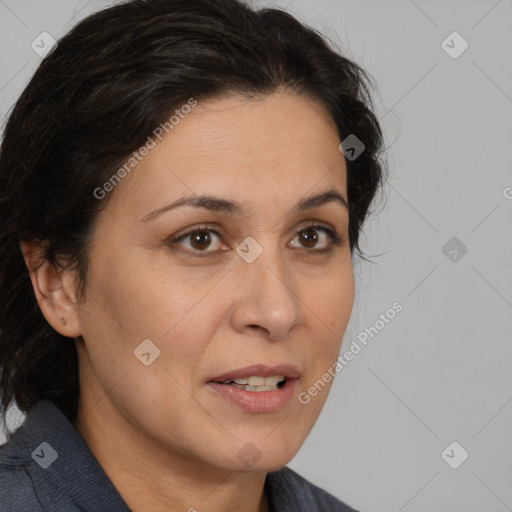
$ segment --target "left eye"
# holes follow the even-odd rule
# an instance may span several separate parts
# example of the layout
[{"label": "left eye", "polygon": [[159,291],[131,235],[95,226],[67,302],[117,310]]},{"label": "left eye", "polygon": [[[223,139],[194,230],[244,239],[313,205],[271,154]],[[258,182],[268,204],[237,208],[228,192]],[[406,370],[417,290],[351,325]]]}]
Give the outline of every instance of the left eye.
[{"label": "left eye", "polygon": [[[330,240],[334,239],[334,234],[331,229],[321,226],[313,225],[315,226],[309,226],[298,231],[296,237],[292,241],[298,238],[301,244],[307,249],[313,249],[317,250],[328,249],[332,243]],[[318,248],[317,244],[320,243],[323,247]]]}]

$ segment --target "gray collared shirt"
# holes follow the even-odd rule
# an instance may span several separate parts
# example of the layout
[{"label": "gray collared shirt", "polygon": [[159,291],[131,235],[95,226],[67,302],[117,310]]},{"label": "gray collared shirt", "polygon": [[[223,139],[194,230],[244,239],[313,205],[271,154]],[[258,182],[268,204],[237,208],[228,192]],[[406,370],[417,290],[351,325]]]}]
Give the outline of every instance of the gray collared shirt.
[{"label": "gray collared shirt", "polygon": [[[8,512],[131,512],[78,432],[59,408],[50,401],[41,400],[30,410],[24,423],[15,433],[9,442],[0,447],[0,511]],[[325,491],[313,485],[288,467],[267,474],[265,486],[271,512],[356,512]]]}]

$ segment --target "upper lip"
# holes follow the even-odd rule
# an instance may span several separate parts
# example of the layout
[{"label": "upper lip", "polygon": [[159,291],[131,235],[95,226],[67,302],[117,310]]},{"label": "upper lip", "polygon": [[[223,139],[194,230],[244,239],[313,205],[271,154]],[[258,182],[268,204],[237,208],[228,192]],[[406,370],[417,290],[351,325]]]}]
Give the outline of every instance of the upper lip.
[{"label": "upper lip", "polygon": [[217,382],[224,382],[235,379],[253,376],[260,376],[267,377],[271,376],[282,375],[288,378],[300,378],[300,373],[297,367],[293,365],[285,364],[273,366],[268,366],[261,364],[256,364],[244,368],[236,369],[210,379],[210,381]]}]

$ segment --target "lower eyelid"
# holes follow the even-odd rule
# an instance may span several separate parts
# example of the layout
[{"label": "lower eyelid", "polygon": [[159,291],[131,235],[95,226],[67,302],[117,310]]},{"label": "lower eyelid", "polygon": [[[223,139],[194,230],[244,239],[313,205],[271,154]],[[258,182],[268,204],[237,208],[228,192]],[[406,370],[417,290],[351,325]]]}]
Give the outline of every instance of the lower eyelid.
[{"label": "lower eyelid", "polygon": [[323,252],[328,251],[337,245],[342,242],[342,237],[334,230],[321,225],[311,225],[305,227],[298,230],[292,240],[297,236],[303,231],[307,229],[313,228],[317,231],[320,231],[326,234],[329,240],[328,240],[327,246],[319,249],[315,248],[310,249],[306,247],[297,247],[301,250],[313,253],[316,252]]}]

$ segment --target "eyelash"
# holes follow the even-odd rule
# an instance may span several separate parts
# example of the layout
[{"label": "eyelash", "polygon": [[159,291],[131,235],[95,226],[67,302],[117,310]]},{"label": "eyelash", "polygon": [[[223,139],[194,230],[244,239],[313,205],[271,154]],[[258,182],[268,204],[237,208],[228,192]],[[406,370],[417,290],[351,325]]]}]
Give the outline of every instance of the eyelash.
[{"label": "eyelash", "polygon": [[[307,253],[314,254],[324,254],[332,252],[336,246],[342,246],[346,241],[345,236],[341,235],[334,229],[312,222],[296,231],[295,237],[302,232],[312,228],[323,231],[327,234],[330,240],[327,246],[321,249],[311,249],[305,248],[300,250]],[[221,234],[213,227],[206,224],[195,226],[186,232],[174,237],[170,238],[167,243],[168,245],[173,246],[185,239],[189,236],[197,232],[206,231],[213,233],[222,239]],[[208,256],[208,255],[217,253],[220,251],[203,251],[193,250],[186,248],[185,251],[195,256],[202,257]]]}]

